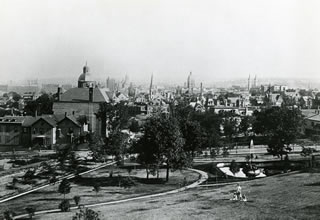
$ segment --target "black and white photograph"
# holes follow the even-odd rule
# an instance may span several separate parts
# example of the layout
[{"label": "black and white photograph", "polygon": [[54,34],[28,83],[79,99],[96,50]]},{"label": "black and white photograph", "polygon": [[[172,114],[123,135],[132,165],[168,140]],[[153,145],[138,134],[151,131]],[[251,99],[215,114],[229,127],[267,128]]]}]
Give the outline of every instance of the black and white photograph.
[{"label": "black and white photograph", "polygon": [[320,220],[320,1],[315,0],[98,0],[0,0],[0,220],[231,220]]}]

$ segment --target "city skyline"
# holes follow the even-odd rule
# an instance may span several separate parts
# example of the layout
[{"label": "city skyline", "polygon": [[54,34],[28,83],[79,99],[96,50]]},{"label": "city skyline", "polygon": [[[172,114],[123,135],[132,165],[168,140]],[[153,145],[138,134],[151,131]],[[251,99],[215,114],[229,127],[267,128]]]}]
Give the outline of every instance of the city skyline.
[{"label": "city skyline", "polygon": [[320,33],[318,11],[320,3],[313,1],[269,1],[265,2],[249,0],[241,1],[175,1],[90,1],[42,1],[34,0],[30,2],[10,1],[4,0],[0,12],[0,27],[3,33],[0,37],[1,82],[26,78],[76,78],[86,60],[95,78],[119,77],[128,74],[133,81],[148,81],[152,72],[159,81],[185,81],[186,76],[191,70],[197,80],[205,80],[209,82],[219,79],[247,78],[249,74],[264,78],[276,77],[285,78],[317,78],[320,65],[317,61],[320,45],[318,41]]}]

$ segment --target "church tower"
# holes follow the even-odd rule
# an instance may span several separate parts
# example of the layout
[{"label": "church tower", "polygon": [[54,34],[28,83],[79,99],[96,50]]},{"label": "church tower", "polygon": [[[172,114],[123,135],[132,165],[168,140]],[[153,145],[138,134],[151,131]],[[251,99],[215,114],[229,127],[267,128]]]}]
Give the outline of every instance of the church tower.
[{"label": "church tower", "polygon": [[152,94],[153,80],[153,74],[152,72],[151,78],[149,90],[149,100],[150,102],[152,98]]}]

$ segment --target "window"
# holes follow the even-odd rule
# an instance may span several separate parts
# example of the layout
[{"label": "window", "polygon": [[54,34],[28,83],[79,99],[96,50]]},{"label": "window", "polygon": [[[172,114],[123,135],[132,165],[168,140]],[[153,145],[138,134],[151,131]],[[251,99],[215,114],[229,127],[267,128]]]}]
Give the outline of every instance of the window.
[{"label": "window", "polygon": [[42,136],[44,134],[44,130],[45,129],[41,128],[40,127],[39,132]]},{"label": "window", "polygon": [[36,134],[37,131],[35,127],[33,130],[33,134]]},{"label": "window", "polygon": [[0,136],[0,143],[2,143],[2,136]]},{"label": "window", "polygon": [[23,128],[23,132],[26,133],[27,133],[27,128]]}]

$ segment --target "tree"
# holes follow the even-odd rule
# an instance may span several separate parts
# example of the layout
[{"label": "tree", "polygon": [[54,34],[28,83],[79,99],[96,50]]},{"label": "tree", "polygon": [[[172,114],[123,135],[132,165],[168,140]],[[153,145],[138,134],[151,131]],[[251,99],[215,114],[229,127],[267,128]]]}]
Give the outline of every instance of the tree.
[{"label": "tree", "polygon": [[87,208],[83,209],[82,209],[77,213],[75,215],[72,219],[75,220],[100,220],[99,215],[99,213],[94,211],[94,210]]},{"label": "tree", "polygon": [[167,118],[161,115],[151,117],[146,123],[144,127],[144,134],[135,146],[136,146],[136,152],[139,154],[138,159],[141,162],[148,168],[152,165],[159,167],[159,165],[164,164],[166,165],[166,181],[170,180],[169,179],[169,170],[172,169],[172,170],[179,169],[185,166],[187,166],[190,161],[190,157],[188,157],[183,148],[184,140],[181,133],[179,128],[178,123],[175,118]]},{"label": "tree", "polygon": [[8,93],[10,94],[11,97],[12,95],[12,99],[17,102],[21,99],[21,95],[18,94],[18,93],[11,91],[13,92]]},{"label": "tree", "polygon": [[129,128],[131,132],[139,132],[140,131],[139,122],[136,120],[132,120],[130,125]]},{"label": "tree", "polygon": [[78,206],[79,206],[81,199],[81,197],[79,196],[74,196],[73,199],[77,207]]},{"label": "tree", "polygon": [[66,199],[62,200],[63,201],[59,204],[59,208],[62,212],[66,212],[70,211],[70,203],[68,199]]},{"label": "tree", "polygon": [[13,220],[14,218],[15,213],[14,212],[10,210],[5,210],[7,211],[4,211],[3,215],[5,220]]},{"label": "tree", "polygon": [[70,181],[69,183],[68,179],[63,179],[60,184],[58,188],[58,192],[64,195],[64,199],[65,198],[65,194],[71,193],[70,192],[71,188]]},{"label": "tree", "polygon": [[93,186],[93,190],[97,193],[96,194],[99,192],[101,188],[99,183],[95,183]]},{"label": "tree", "polygon": [[30,219],[32,219],[35,214],[35,210],[36,211],[34,207],[28,207],[24,209],[26,210],[28,214]]},{"label": "tree", "polygon": [[56,153],[58,162],[59,162],[59,167],[60,165],[61,169],[64,169],[65,168],[65,164],[66,160],[70,157],[72,153],[71,154],[71,149],[72,149],[71,145],[68,145],[62,148],[58,148]]},{"label": "tree", "polygon": [[25,106],[24,110],[27,115],[31,115],[34,116],[37,111],[38,116],[39,115],[46,114],[53,114],[53,100],[54,102],[53,96],[52,96],[45,93],[36,99],[37,100],[27,102],[26,106]]},{"label": "tree", "polygon": [[283,159],[283,155],[287,154],[290,150],[289,145],[294,142],[296,138],[299,134],[299,128],[302,120],[302,116],[300,111],[292,107],[283,106],[281,107],[273,107],[265,109],[260,112],[256,111],[254,113],[255,121],[253,124],[253,129],[256,134],[261,134],[268,138],[268,151],[275,156],[281,157],[281,161]]},{"label": "tree", "polygon": [[230,117],[231,118],[225,118],[223,123],[224,131],[224,135],[229,139],[227,140],[232,141],[232,137],[236,134],[237,130],[236,131],[237,125],[236,127],[237,123],[236,120],[234,118]]},{"label": "tree", "polygon": [[196,121],[190,121],[188,120],[180,125],[182,134],[184,139],[185,139],[184,150],[185,152],[189,153],[192,157],[192,159],[195,155],[193,154],[197,151],[199,151],[202,145],[202,133],[200,125],[200,123]]},{"label": "tree", "polygon": [[232,160],[230,166],[230,171],[234,174],[240,171],[240,168],[238,163],[234,160]]},{"label": "tree", "polygon": [[[126,151],[128,144],[128,135],[120,131],[124,128],[128,126],[129,115],[127,103],[123,102],[116,103],[112,102],[110,103],[106,103],[100,104],[99,113],[98,111],[97,116],[102,121],[101,131],[103,135],[102,144],[99,144],[98,148],[93,149],[97,153],[101,155],[114,155],[118,162],[122,162],[123,155]],[[108,134],[106,137],[106,128],[108,130]]]},{"label": "tree", "polygon": [[239,127],[239,130],[242,134],[243,132],[246,137],[248,134],[248,129],[250,128],[251,124],[251,117],[249,116],[244,116],[241,120]]}]

